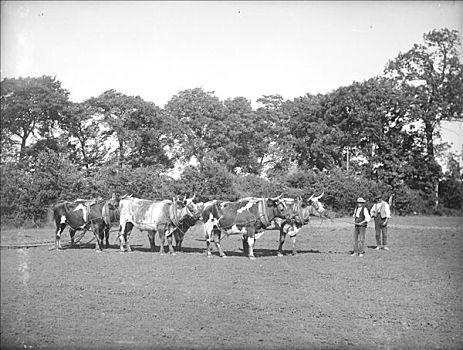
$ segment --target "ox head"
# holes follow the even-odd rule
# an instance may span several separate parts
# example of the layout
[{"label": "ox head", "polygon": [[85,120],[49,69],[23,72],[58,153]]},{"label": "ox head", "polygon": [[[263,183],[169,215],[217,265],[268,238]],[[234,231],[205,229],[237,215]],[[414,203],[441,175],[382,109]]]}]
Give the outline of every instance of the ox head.
[{"label": "ox head", "polygon": [[322,203],[318,200],[324,195],[324,191],[320,196],[316,196],[313,194],[307,201],[308,205],[312,206],[312,207],[318,214],[322,214],[325,210],[325,209]]},{"label": "ox head", "polygon": [[106,201],[105,205],[106,204],[110,210],[117,210],[117,209],[119,205],[119,201],[120,203],[121,198],[118,194],[114,193],[113,193],[110,199]]},{"label": "ox head", "polygon": [[268,198],[266,202],[267,202],[267,209],[273,210],[273,214],[275,218],[276,217],[287,219],[292,219],[293,215],[291,211],[288,207],[284,200],[281,199],[283,194],[280,195],[280,196],[272,198]]},{"label": "ox head", "polygon": [[198,219],[200,219],[199,218],[201,214],[201,205],[194,203],[194,200],[196,196],[196,194],[194,194],[191,198],[187,198],[186,195],[184,197],[182,201],[182,204],[187,210],[193,218]]}]

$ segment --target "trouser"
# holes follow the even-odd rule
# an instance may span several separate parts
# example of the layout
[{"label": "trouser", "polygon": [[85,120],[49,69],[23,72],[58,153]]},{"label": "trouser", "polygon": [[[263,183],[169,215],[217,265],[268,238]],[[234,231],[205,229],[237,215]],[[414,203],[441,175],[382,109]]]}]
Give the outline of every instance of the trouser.
[{"label": "trouser", "polygon": [[386,246],[387,244],[387,226],[383,226],[383,222],[384,223],[386,219],[382,219],[379,215],[375,217],[375,230],[376,240],[377,246]]},{"label": "trouser", "polygon": [[366,226],[355,226],[354,231],[354,253],[364,253],[364,244],[365,240]]}]

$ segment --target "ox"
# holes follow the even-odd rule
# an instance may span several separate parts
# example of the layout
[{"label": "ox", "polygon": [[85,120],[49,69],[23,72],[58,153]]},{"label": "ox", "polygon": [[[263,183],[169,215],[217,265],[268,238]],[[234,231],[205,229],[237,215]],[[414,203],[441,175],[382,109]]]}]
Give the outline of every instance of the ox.
[{"label": "ox", "polygon": [[304,200],[299,197],[297,199],[287,198],[284,199],[285,203],[291,208],[294,214],[294,220],[290,221],[286,220],[275,220],[276,224],[276,228],[280,229],[279,245],[278,250],[278,256],[283,256],[282,248],[285,241],[286,235],[289,235],[292,241],[292,254],[297,255],[296,244],[296,235],[301,229],[303,225],[308,224],[310,220],[310,216],[317,216],[322,218],[327,217],[331,219],[326,213],[323,204],[319,201],[323,194],[317,197],[313,195],[308,199]]},{"label": "ox", "polygon": [[290,212],[284,202],[280,200],[281,196],[274,198],[248,198],[242,199],[236,202],[228,202],[216,200],[208,202],[204,205],[202,216],[204,225],[207,248],[207,257],[212,256],[211,249],[211,240],[212,237],[221,257],[227,257],[220,246],[221,233],[228,235],[243,234],[244,255],[248,254],[250,259],[255,259],[253,249],[255,240],[260,236],[259,232],[269,225],[272,220],[277,217],[290,220]]},{"label": "ox", "polygon": [[106,248],[109,248],[109,232],[112,222],[117,221],[117,212],[118,200],[114,193],[110,200],[77,200],[73,202],[64,201],[60,201],[54,204],[53,209],[53,214],[56,226],[55,237],[55,245],[58,249],[62,249],[61,242],[61,235],[66,226],[70,227],[71,244],[74,244],[74,235],[77,230],[87,230],[91,228],[97,241],[95,249],[100,252],[103,247],[103,239],[106,238]]},{"label": "ox", "polygon": [[130,234],[134,226],[141,231],[147,231],[151,250],[155,252],[155,234],[158,233],[161,240],[160,254],[164,254],[164,246],[166,236],[169,247],[170,254],[175,255],[175,251],[172,245],[172,237],[175,236],[177,249],[181,249],[181,245],[185,232],[196,223],[200,216],[200,211],[197,205],[193,202],[195,195],[191,198],[185,198],[182,202],[183,207],[180,207],[177,199],[171,200],[154,201],[135,198],[122,199],[119,204],[120,216],[120,249],[122,252],[131,251],[129,240]]}]

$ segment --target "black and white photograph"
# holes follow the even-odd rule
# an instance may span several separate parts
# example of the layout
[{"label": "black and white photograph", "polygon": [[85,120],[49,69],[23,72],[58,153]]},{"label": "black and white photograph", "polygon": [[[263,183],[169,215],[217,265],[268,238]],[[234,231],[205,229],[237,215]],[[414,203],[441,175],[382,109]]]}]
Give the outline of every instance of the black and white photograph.
[{"label": "black and white photograph", "polygon": [[0,349],[222,349],[301,349],[463,349],[463,1],[27,1],[1,0],[0,297]]}]

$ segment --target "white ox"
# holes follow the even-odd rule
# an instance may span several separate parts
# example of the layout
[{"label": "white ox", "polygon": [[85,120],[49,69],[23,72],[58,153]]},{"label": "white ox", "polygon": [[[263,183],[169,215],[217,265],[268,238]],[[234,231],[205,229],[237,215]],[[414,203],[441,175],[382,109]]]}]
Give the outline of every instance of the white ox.
[{"label": "white ox", "polygon": [[120,251],[131,251],[129,240],[131,231],[135,225],[141,231],[147,231],[150,244],[151,250],[155,252],[155,234],[158,233],[161,240],[160,254],[164,254],[164,245],[166,236],[169,247],[169,251],[172,255],[176,255],[172,243],[173,234],[176,238],[177,247],[181,247],[181,242],[186,231],[197,222],[200,216],[200,211],[197,205],[193,202],[195,195],[191,198],[184,198],[180,209],[177,199],[171,200],[154,201],[135,198],[128,198],[121,200],[119,204],[120,218]]}]

